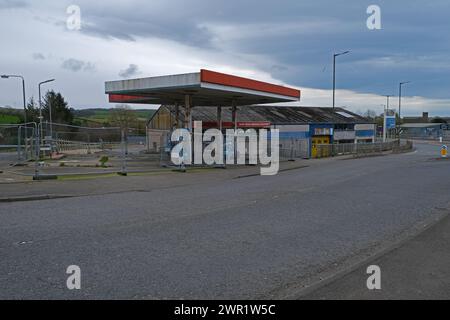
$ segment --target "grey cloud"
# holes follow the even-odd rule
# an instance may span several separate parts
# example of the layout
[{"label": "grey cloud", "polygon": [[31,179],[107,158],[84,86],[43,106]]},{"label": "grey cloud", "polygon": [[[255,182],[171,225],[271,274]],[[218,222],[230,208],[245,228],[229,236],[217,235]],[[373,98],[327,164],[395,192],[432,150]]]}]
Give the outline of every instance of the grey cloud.
[{"label": "grey cloud", "polygon": [[85,71],[92,72],[96,70],[95,64],[88,62],[86,62],[83,69]]},{"label": "grey cloud", "polygon": [[[288,0],[276,2],[272,0],[251,0],[241,1],[219,0],[215,1],[191,0],[187,6],[185,0],[135,0],[131,2],[112,0],[109,5],[89,0],[76,0],[81,9],[82,27],[81,32],[92,37],[130,41],[155,38],[175,42],[195,48],[199,55],[195,60],[211,64],[217,55],[219,64],[235,67],[241,65],[247,68],[266,72],[274,78],[299,87],[330,89],[332,85],[332,53],[351,49],[351,54],[337,58],[337,88],[381,94],[396,93],[398,81],[411,80],[411,84],[406,88],[408,94],[437,98],[448,98],[450,54],[449,18],[450,4],[449,0],[411,0],[407,1],[369,0],[349,0],[341,3],[335,0],[318,0],[310,1]],[[366,26],[367,6],[377,3],[381,8],[382,30],[369,31]],[[93,64],[77,60],[63,62],[63,68],[80,72],[95,69]],[[57,19],[61,27],[65,25],[64,5],[60,5],[58,14],[40,16],[41,20],[51,24]],[[139,66],[124,65],[120,77],[131,77],[139,73]],[[0,0],[0,8],[24,5],[25,1]],[[29,37],[34,37],[39,30],[30,30]],[[174,55],[185,56],[182,47]],[[38,5],[44,8],[49,0],[44,0]],[[92,50],[97,50],[97,44],[92,44]],[[146,40],[138,44],[146,47]],[[48,50],[42,47],[31,50]],[[186,64],[192,63],[186,58]],[[62,44],[55,42],[55,47]]]},{"label": "grey cloud", "polygon": [[134,76],[140,73],[138,69],[139,69],[137,65],[135,64],[131,64],[125,70],[121,70],[119,73],[119,76],[123,78],[127,78],[129,77]]},{"label": "grey cloud", "polygon": [[33,53],[33,55],[32,56],[34,60],[45,60],[45,56],[41,53]]},{"label": "grey cloud", "polygon": [[114,38],[127,41],[135,41],[135,39],[132,35],[122,31],[114,29],[115,28],[110,29],[107,27],[100,25],[92,23],[82,23],[82,26],[80,31],[88,35],[99,37],[101,38],[112,39]]},{"label": "grey cloud", "polygon": [[77,72],[81,70],[86,71],[94,71],[95,69],[95,65],[89,62],[87,62],[80,60],[72,58],[63,61],[62,66],[63,69],[69,70],[75,72]]},{"label": "grey cloud", "polygon": [[0,10],[3,9],[10,9],[27,7],[28,5],[28,3],[24,1],[20,0],[0,0]]},{"label": "grey cloud", "polygon": [[[397,77],[401,76],[415,81],[421,90],[421,94],[428,96],[448,97],[448,93],[429,81],[425,83],[422,79],[446,79],[450,57],[446,54],[450,49],[448,13],[450,9],[449,0],[434,0],[431,6],[427,0],[409,0],[407,6],[400,2],[381,0],[375,2],[381,7],[382,30],[370,31],[366,28],[367,8],[373,0],[347,0],[344,5],[332,0],[299,1],[287,0],[278,3],[271,0],[248,0],[239,2],[224,0],[212,1],[190,0],[188,7],[185,0],[136,0],[131,3],[114,1],[108,6],[98,2],[77,0],[81,8],[82,25],[81,32],[96,37],[129,41],[138,41],[142,38],[157,38],[176,42],[203,50],[205,55],[219,53],[230,57],[229,64],[246,56],[263,57],[249,62],[249,67],[270,73],[273,77],[296,86],[329,89],[331,76],[331,58],[334,51],[351,50],[351,54],[338,59],[338,84],[340,88],[383,94],[391,92]],[[411,60],[409,56],[427,56],[439,57],[426,62],[426,67],[420,67],[424,62],[407,66],[405,62]],[[394,57],[403,62],[391,66],[382,57]]]}]

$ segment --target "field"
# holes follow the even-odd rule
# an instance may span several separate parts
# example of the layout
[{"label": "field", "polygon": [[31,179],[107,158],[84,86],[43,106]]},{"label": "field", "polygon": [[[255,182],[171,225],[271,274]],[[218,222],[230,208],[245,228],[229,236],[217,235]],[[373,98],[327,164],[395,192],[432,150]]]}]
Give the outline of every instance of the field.
[{"label": "field", "polygon": [[[76,117],[85,118],[95,121],[103,122],[108,120],[111,114],[111,109],[87,109],[83,110],[75,110],[75,115]],[[156,110],[141,109],[137,109],[135,110],[134,110],[139,120],[148,120],[153,114]]]},{"label": "field", "polygon": [[[110,121],[111,111],[113,109],[86,109],[82,110],[75,110],[75,118],[77,119],[90,121],[98,123],[107,123]],[[139,121],[145,122],[154,114],[156,110],[141,109],[137,109],[133,111],[135,112]]]},{"label": "field", "polygon": [[20,119],[18,116],[6,114],[0,114],[0,124],[11,124],[20,123]]},{"label": "field", "polygon": [[[109,126],[111,119],[111,111],[114,109],[107,109],[94,108],[90,109],[74,110],[74,124],[91,127],[105,126]],[[14,124],[23,122],[21,121],[23,110],[18,109],[0,107],[0,124]],[[156,111],[157,110],[141,109],[133,110],[137,117],[137,122],[132,126],[141,130],[145,128],[145,124]]]}]

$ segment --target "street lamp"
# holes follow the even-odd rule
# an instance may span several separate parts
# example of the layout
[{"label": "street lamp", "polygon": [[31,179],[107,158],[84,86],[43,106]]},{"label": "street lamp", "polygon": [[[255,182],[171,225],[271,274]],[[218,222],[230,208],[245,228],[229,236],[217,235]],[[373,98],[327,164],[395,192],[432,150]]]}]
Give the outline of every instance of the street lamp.
[{"label": "street lamp", "polygon": [[402,89],[402,85],[410,83],[410,81],[405,81],[407,82],[400,82],[399,85],[399,101],[398,108],[399,120],[401,123],[401,105]]},{"label": "street lamp", "polygon": [[[43,119],[42,115],[42,111],[41,92],[41,85],[47,83],[54,81],[56,79],[48,79],[50,80],[43,81],[38,84],[39,103],[39,121],[41,128],[41,139],[43,138],[42,135],[42,119]],[[52,120],[51,115],[51,107],[49,104],[49,113],[50,127],[51,129],[51,124]]]},{"label": "street lamp", "polygon": [[348,54],[351,51],[347,51],[339,53],[333,55],[333,110],[335,107],[335,73],[336,57],[342,55]]},{"label": "street lamp", "polygon": [[[24,122],[27,123],[26,103],[25,85],[25,81],[22,75],[1,75],[0,77],[4,79],[13,78],[20,78],[22,81],[22,89],[23,99],[24,117]],[[25,137],[27,136],[26,127],[25,125]]]}]

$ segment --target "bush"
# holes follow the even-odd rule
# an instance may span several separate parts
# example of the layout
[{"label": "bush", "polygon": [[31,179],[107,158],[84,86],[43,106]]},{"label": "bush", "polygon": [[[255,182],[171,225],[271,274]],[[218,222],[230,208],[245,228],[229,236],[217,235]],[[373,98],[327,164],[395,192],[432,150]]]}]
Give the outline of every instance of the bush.
[{"label": "bush", "polygon": [[106,156],[102,156],[99,161],[100,162],[102,167],[106,167],[106,164],[109,160],[110,159]]}]

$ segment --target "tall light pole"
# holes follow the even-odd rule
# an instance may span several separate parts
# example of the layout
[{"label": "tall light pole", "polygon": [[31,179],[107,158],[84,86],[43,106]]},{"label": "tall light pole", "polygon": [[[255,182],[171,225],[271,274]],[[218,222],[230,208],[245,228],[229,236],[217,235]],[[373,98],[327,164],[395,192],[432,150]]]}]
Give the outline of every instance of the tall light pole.
[{"label": "tall light pole", "polygon": [[335,107],[335,92],[336,84],[335,86],[336,80],[335,76],[336,66],[336,57],[338,57],[338,56],[347,54],[351,51],[347,51],[339,53],[333,55],[333,110]]},{"label": "tall light pole", "polygon": [[389,108],[389,97],[390,99],[391,95],[386,95],[387,99],[386,109],[388,110]]},{"label": "tall light pole", "polygon": [[[43,119],[42,115],[42,111],[41,92],[41,85],[47,83],[54,81],[56,79],[48,79],[50,80],[43,81],[38,84],[39,103],[39,121],[41,128],[40,127],[41,133],[41,139],[43,138],[42,135],[42,119]],[[49,104],[49,109],[50,127],[51,125],[51,107]]]},{"label": "tall light pole", "polygon": [[405,81],[407,82],[400,82],[399,85],[399,101],[398,108],[399,120],[401,123],[401,105],[402,89],[402,85],[410,83],[410,81]]},{"label": "tall light pole", "polygon": [[[0,77],[4,79],[13,78],[20,78],[22,81],[22,91],[23,99],[24,117],[24,122],[27,123],[27,119],[26,104],[25,84],[25,81],[23,76],[19,75],[1,75]],[[25,124],[25,140],[27,136],[26,126]]]}]

